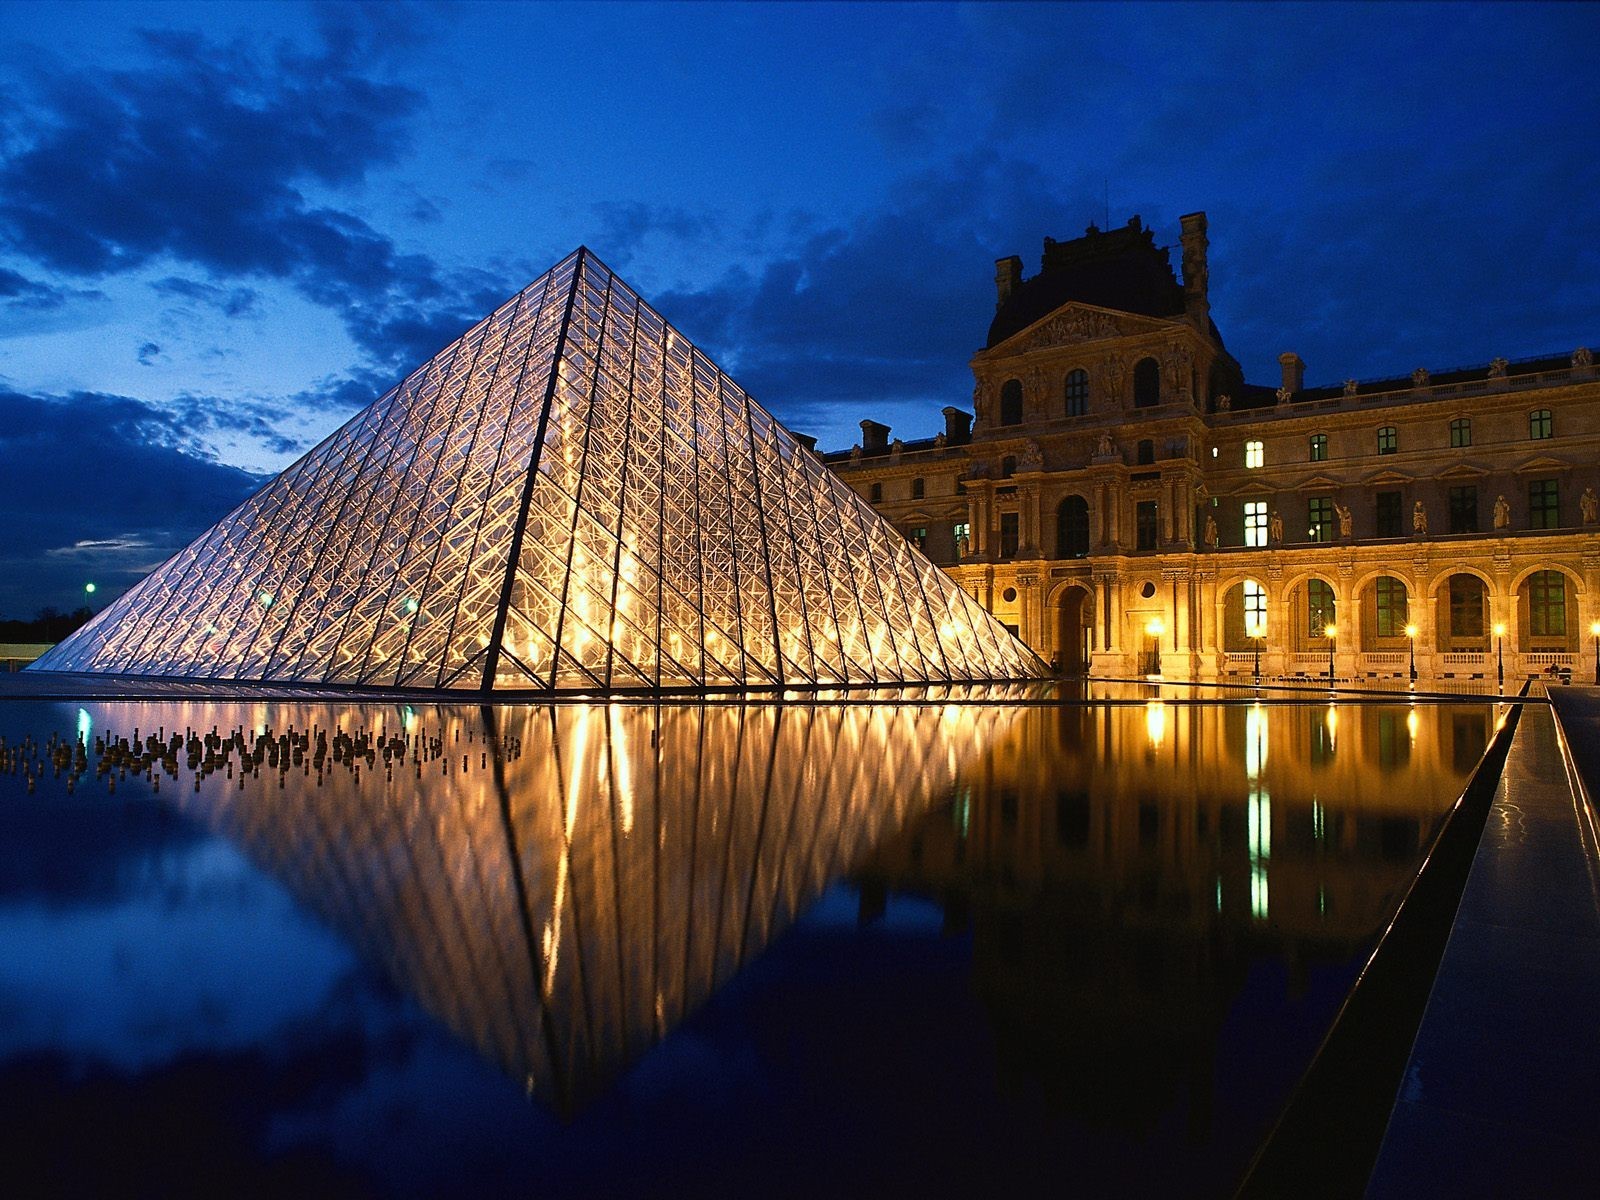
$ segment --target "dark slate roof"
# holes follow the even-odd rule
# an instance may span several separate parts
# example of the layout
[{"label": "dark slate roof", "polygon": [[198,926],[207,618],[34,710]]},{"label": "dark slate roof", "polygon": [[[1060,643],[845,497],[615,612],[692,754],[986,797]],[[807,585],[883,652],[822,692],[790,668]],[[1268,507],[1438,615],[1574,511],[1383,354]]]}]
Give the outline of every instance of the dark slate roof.
[{"label": "dark slate roof", "polygon": [[1167,318],[1184,313],[1184,295],[1170,262],[1168,249],[1155,246],[1153,231],[1143,227],[1137,215],[1123,228],[1104,232],[1091,225],[1083,237],[1065,242],[1045,239],[1041,272],[1023,282],[999,308],[990,327],[986,347],[992,347],[1068,303],[1076,301],[1124,312]]}]

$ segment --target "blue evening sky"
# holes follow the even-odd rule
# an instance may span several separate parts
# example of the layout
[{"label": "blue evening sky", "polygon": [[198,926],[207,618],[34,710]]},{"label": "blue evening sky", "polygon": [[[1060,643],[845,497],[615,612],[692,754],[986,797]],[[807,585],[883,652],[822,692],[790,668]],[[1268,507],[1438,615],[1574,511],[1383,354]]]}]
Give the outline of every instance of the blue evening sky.
[{"label": "blue evening sky", "polygon": [[970,403],[968,366],[993,312],[993,259],[1016,252],[1033,272],[1043,240],[1139,214],[1172,244],[1181,212],[1210,214],[1212,313],[1250,380],[1275,383],[1279,352],[1299,351],[1315,384],[1600,345],[1596,46],[1600,8],[1584,5],[1381,5],[65,4],[0,4],[0,616],[77,605],[90,578],[103,604],[504,297],[585,242],[793,428],[846,447],[869,416],[909,438],[934,433],[942,405]]}]

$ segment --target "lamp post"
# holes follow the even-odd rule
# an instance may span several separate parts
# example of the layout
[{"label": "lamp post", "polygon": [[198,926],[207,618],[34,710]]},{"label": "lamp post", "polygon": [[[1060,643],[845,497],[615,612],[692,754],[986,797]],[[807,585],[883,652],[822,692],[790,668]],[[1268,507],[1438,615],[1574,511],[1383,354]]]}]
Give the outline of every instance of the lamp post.
[{"label": "lamp post", "polygon": [[1493,627],[1497,648],[1497,686],[1503,690],[1504,685],[1503,640],[1507,628],[1505,624],[1496,622]]},{"label": "lamp post", "polygon": [[1153,647],[1152,674],[1159,676],[1161,672],[1161,638],[1164,631],[1164,622],[1159,618],[1154,618],[1147,623],[1146,631],[1153,639]]},{"label": "lamp post", "polygon": [[1254,652],[1253,678],[1256,687],[1259,687],[1261,672],[1261,655],[1262,641],[1264,637],[1264,627],[1260,624],[1256,624],[1249,629],[1249,635],[1253,641]]},{"label": "lamp post", "polygon": [[1404,630],[1409,642],[1410,655],[1409,660],[1409,674],[1410,682],[1414,686],[1418,677],[1415,659],[1415,639],[1419,628],[1414,624],[1407,624]]},{"label": "lamp post", "polygon": [[1335,643],[1337,628],[1335,624],[1329,623],[1323,628],[1328,648],[1328,672],[1330,689],[1333,689],[1335,683],[1334,676],[1335,665],[1334,661]]},{"label": "lamp post", "polygon": [[1596,686],[1600,686],[1600,619],[1591,623],[1590,630],[1591,634],[1595,640],[1595,673],[1594,678]]}]

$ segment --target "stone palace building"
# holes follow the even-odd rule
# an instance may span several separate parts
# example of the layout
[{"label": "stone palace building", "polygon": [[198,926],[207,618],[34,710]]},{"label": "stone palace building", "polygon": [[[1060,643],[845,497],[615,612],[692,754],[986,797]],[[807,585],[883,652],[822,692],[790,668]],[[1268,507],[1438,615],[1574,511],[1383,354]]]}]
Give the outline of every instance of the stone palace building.
[{"label": "stone palace building", "polygon": [[1286,351],[1276,386],[1246,383],[1210,315],[1205,214],[1181,217],[1182,280],[1141,220],[1063,243],[1046,238],[1040,272],[1026,279],[1017,256],[997,261],[997,306],[985,346],[972,357],[974,414],[949,406],[938,437],[902,442],[883,424],[864,419],[861,445],[824,456],[833,469],[1043,657],[1070,673],[1206,678],[1255,675],[1361,679],[1409,677],[1510,679],[1558,668],[1588,678],[1600,610],[1600,374],[1587,347],[1543,358],[1308,387],[1301,358]]}]

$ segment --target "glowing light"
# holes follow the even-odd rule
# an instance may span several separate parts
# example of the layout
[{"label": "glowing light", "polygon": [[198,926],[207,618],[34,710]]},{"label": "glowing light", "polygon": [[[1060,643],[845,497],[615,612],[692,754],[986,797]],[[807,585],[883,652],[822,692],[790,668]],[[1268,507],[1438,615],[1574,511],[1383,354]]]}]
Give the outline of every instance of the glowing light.
[{"label": "glowing light", "polygon": [[1255,703],[1247,710],[1246,723],[1245,765],[1248,778],[1253,781],[1259,778],[1266,766],[1268,754],[1268,741],[1266,713],[1260,703]]},{"label": "glowing light", "polygon": [[1324,627],[1324,634],[1329,639],[1335,639],[1337,632],[1337,625],[1330,623]]},{"label": "glowing light", "polygon": [[96,590],[96,586],[92,581],[85,584],[85,592],[92,595]]},{"label": "glowing light", "polygon": [[1147,623],[1146,628],[1147,633],[1154,637],[1160,637],[1165,631],[1164,623],[1161,618],[1153,618]]},{"label": "glowing light", "polygon": [[1166,705],[1160,701],[1149,701],[1146,706],[1146,726],[1147,736],[1152,748],[1159,748],[1163,741],[1166,728]]},{"label": "glowing light", "polygon": [[1498,622],[1493,625],[1493,634],[1497,637],[1502,637],[1505,635],[1507,628],[1503,622]]},{"label": "glowing light", "polygon": [[418,601],[414,598],[407,598],[403,604],[404,611],[408,614],[414,614],[418,611],[419,605]]},{"label": "glowing light", "polygon": [[1247,632],[1247,636],[1253,639],[1262,639],[1265,635],[1265,625],[1257,624],[1250,627]]},{"label": "glowing light", "polygon": [[1332,749],[1336,741],[1338,722],[1338,714],[1335,706],[1330,705],[1326,713],[1325,722],[1330,749]]},{"label": "glowing light", "polygon": [[77,717],[77,731],[78,737],[85,747],[89,747],[93,724],[91,716],[86,709],[79,707]]},{"label": "glowing light", "polygon": [[1405,636],[1413,639],[1417,636],[1418,628],[1416,624],[1407,624],[1404,628]]},{"label": "glowing light", "polygon": [[1408,713],[1406,722],[1409,738],[1414,742],[1418,734],[1420,723],[1419,715],[1414,709]]},{"label": "glowing light", "polygon": [[1590,630],[1591,636],[1600,637],[1600,620],[1597,620],[1591,623]]},{"label": "glowing light", "polygon": [[271,592],[262,591],[258,597],[259,601],[264,608],[270,608],[274,601],[274,597]]}]

